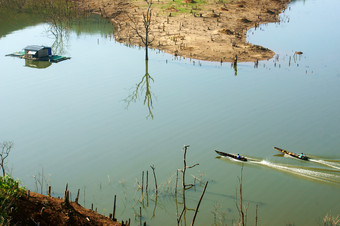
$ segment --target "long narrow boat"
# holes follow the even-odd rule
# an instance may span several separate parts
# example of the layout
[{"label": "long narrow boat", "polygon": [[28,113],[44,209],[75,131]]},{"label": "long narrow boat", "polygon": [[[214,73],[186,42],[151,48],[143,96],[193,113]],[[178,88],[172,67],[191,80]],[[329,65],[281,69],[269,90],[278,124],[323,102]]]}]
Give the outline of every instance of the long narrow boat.
[{"label": "long narrow boat", "polygon": [[233,154],[223,152],[215,150],[216,153],[222,156],[226,156],[240,161],[247,161],[247,158],[242,156],[241,155],[238,159],[238,156]]},{"label": "long narrow boat", "polygon": [[274,149],[282,153],[298,159],[303,160],[309,160],[309,157],[308,157],[304,155],[301,156],[301,155],[291,152],[288,151],[277,147],[274,147]]}]

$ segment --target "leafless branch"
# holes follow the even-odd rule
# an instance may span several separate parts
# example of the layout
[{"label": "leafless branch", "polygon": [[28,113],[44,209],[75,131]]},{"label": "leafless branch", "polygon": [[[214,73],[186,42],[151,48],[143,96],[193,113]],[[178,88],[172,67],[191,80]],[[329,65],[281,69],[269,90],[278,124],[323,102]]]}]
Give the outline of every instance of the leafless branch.
[{"label": "leafless branch", "polygon": [[187,169],[192,168],[200,164],[198,163],[195,164],[191,166],[188,166],[186,167]]},{"label": "leafless branch", "polygon": [[6,168],[5,170],[6,162],[7,157],[8,159],[9,154],[11,151],[13,147],[13,142],[9,141],[1,143],[0,144],[1,151],[0,154],[0,166],[2,170],[3,176],[7,175],[6,174]]}]

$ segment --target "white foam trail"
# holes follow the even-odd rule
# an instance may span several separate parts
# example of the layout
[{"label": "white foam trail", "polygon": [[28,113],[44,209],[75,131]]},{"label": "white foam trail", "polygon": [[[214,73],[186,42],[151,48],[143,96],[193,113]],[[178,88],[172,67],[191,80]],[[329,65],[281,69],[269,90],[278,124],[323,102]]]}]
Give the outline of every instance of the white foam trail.
[{"label": "white foam trail", "polygon": [[321,164],[332,168],[339,169],[340,169],[340,164],[338,163],[332,162],[321,160],[314,159],[310,159],[310,161],[315,162],[319,164]]},{"label": "white foam trail", "polygon": [[339,183],[340,181],[340,176],[335,175],[326,173],[319,172],[311,170],[303,169],[290,166],[286,166],[269,162],[270,161],[263,160],[259,162],[257,162],[257,163],[268,167],[283,171],[297,175],[305,177],[316,180],[327,182],[332,182]]}]

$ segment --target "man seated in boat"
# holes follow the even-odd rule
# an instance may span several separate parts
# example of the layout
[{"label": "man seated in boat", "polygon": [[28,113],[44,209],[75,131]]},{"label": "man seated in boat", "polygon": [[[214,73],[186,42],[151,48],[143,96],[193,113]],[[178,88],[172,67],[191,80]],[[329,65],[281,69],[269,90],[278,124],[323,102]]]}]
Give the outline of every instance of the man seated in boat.
[{"label": "man seated in boat", "polygon": [[302,152],[299,157],[301,159],[303,159],[304,156]]},{"label": "man seated in boat", "polygon": [[241,157],[238,153],[237,155],[237,159],[239,159],[240,161]]}]

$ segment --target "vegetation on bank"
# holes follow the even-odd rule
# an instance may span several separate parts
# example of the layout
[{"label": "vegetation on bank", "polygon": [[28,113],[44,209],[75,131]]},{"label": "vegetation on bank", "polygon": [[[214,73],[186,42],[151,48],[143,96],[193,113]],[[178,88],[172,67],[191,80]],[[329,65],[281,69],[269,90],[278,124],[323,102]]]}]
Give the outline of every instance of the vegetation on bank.
[{"label": "vegetation on bank", "polygon": [[[194,14],[198,13],[206,7],[207,5],[212,4],[225,4],[230,2],[230,0],[162,0],[160,1],[153,1],[152,3],[154,8],[158,8],[163,12],[171,13],[168,15],[173,16],[175,16],[179,14],[189,14],[193,13]],[[147,4],[144,4],[143,7],[147,7]],[[138,0],[136,0],[137,3]]]},{"label": "vegetation on bank", "polygon": [[35,15],[45,21],[54,25],[63,24],[70,22],[70,20],[82,17],[85,13],[79,10],[79,8],[77,5],[77,1],[65,0],[0,0],[0,12],[5,11],[3,12],[9,11],[13,13]]},{"label": "vegetation on bank", "polygon": [[21,187],[19,181],[15,180],[8,175],[7,175],[3,177],[0,177],[0,223],[1,225],[5,225],[9,224],[11,220],[10,215],[11,212],[16,208],[15,203],[15,201],[25,194],[25,188]]},{"label": "vegetation on bank", "polygon": [[57,13],[61,15],[70,16],[78,11],[74,10],[76,7],[76,3],[75,1],[67,0],[0,0],[0,8],[3,9],[8,9],[17,10],[21,12],[30,13],[35,13],[39,14],[43,16],[48,16],[52,14],[50,13]]}]

